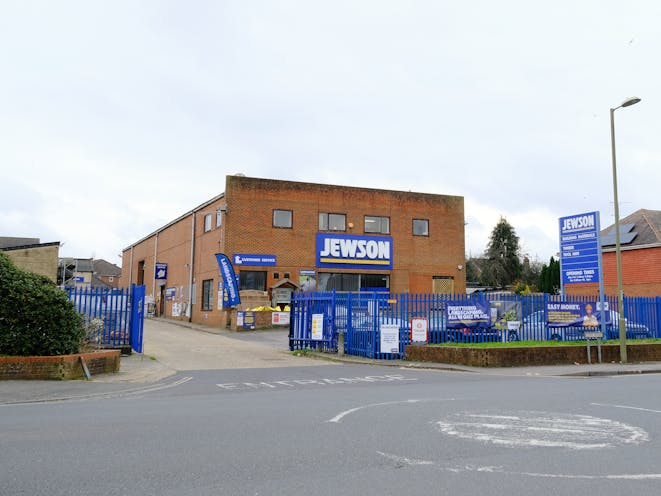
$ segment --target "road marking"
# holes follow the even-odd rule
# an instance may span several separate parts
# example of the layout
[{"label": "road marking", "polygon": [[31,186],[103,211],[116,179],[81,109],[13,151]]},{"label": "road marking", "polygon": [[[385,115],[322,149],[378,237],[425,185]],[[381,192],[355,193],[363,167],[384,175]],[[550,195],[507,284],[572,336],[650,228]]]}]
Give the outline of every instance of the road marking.
[{"label": "road marking", "polygon": [[93,393],[82,395],[72,395],[64,397],[29,400],[1,403],[0,406],[5,405],[21,405],[26,404],[49,403],[72,401],[82,401],[90,399],[103,399],[127,396],[132,396],[172,388],[190,381],[194,378],[187,376],[171,383],[159,384],[129,389],[97,393]]},{"label": "road marking", "polygon": [[368,408],[383,406],[410,403],[408,404],[417,403],[424,400],[409,399],[409,400],[387,402],[377,403],[365,405],[347,410],[343,411],[326,422],[333,423],[339,423],[346,416],[360,410]]},{"label": "road marking", "polygon": [[413,399],[397,401],[386,402],[369,404],[357,407],[341,412],[337,415],[326,422],[333,423],[340,423],[342,419],[348,415],[364,409],[376,407],[393,405],[402,404],[411,404],[432,401],[455,401],[455,398],[449,398],[447,399],[437,399],[433,400],[429,399]]},{"label": "road marking", "polygon": [[647,480],[661,480],[661,474],[650,473],[644,474],[608,474],[604,475],[582,474],[562,474],[527,472],[520,472],[507,470],[500,466],[480,466],[468,465],[461,467],[447,467],[430,460],[413,459],[385,452],[377,451],[377,454],[394,462],[397,468],[408,466],[414,467],[419,466],[428,466],[441,471],[455,473],[480,473],[493,474],[514,475],[537,478],[547,478],[585,480],[630,480],[634,481]]},{"label": "road marking", "polygon": [[338,385],[362,383],[401,382],[414,382],[420,380],[417,378],[406,377],[400,374],[388,374],[384,375],[378,375],[355,377],[350,378],[344,377],[336,378],[332,379],[328,378],[320,379],[296,379],[266,382],[254,382],[232,383],[216,384],[217,387],[223,390],[241,390],[260,389],[264,388],[273,389],[280,387],[291,388],[298,386],[321,385]]},{"label": "road marking", "polygon": [[661,415],[661,411],[657,410],[643,408],[623,405],[608,404],[596,403],[591,403],[591,405],[597,406],[610,407],[614,408],[634,410],[647,412],[654,413],[660,413]]},{"label": "road marking", "polygon": [[443,434],[459,438],[479,441],[511,447],[556,447],[580,450],[601,449],[626,444],[638,444],[650,440],[647,432],[640,428],[616,421],[584,415],[559,414],[543,412],[519,412],[513,415],[458,413],[436,422],[436,428]]}]

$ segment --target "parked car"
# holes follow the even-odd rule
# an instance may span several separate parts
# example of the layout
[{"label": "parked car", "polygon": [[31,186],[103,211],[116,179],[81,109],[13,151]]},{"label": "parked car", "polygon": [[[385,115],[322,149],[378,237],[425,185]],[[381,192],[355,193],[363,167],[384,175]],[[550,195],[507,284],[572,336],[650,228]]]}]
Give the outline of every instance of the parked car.
[{"label": "parked car", "polygon": [[[547,327],[544,311],[537,311],[524,318],[522,329],[522,338],[528,340],[534,339],[538,340],[543,339],[560,341],[585,340],[585,331],[597,331],[601,330],[601,326],[596,328],[592,327],[573,326],[569,327]],[[643,339],[653,337],[651,331],[646,325],[630,321],[625,318],[626,339]],[[610,320],[606,325],[606,332],[604,339],[608,340],[615,339],[619,339],[619,312],[610,309]]]}]

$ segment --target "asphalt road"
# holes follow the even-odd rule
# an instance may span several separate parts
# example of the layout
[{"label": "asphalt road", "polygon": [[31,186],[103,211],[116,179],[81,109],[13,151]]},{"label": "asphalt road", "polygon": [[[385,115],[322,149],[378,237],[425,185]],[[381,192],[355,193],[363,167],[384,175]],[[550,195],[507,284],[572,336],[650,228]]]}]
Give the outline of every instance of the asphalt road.
[{"label": "asphalt road", "polygon": [[166,380],[139,388],[111,390],[102,395],[51,402],[0,405],[0,495],[337,495],[406,494],[491,495],[624,494],[640,496],[661,494],[661,410],[660,377],[654,374],[583,378],[519,376],[405,369],[360,365],[329,365],[320,362],[305,366],[203,370],[181,370]]}]

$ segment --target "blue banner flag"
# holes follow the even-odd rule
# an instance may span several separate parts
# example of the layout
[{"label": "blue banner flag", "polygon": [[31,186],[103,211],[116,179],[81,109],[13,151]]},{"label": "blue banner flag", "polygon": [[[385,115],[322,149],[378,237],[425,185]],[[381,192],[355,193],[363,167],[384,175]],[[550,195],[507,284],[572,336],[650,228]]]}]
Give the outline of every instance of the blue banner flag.
[{"label": "blue banner flag", "polygon": [[240,305],[240,297],[234,269],[230,261],[226,255],[222,254],[215,254],[219,267],[220,271],[224,281],[224,286],[227,292],[228,297],[224,304],[229,307]]}]

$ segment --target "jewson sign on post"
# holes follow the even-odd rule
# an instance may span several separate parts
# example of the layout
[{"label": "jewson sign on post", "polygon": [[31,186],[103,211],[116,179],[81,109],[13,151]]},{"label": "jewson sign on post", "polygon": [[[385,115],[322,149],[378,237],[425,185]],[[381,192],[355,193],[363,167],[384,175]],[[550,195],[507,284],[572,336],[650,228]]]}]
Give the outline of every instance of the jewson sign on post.
[{"label": "jewson sign on post", "polygon": [[559,218],[560,236],[560,253],[561,279],[562,285],[577,283],[598,283],[600,279],[601,260],[599,218],[598,211]]},{"label": "jewson sign on post", "polygon": [[388,236],[374,236],[342,235],[322,233],[317,233],[316,240],[317,267],[329,268],[392,269],[393,261],[392,244],[392,238]]}]

